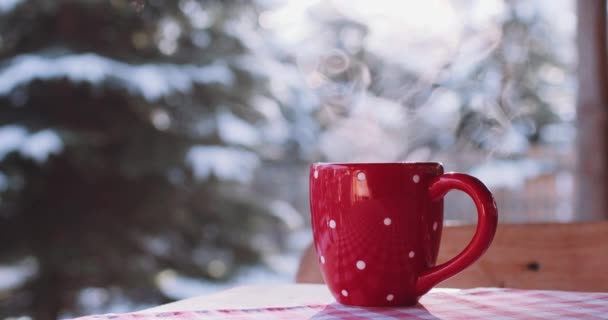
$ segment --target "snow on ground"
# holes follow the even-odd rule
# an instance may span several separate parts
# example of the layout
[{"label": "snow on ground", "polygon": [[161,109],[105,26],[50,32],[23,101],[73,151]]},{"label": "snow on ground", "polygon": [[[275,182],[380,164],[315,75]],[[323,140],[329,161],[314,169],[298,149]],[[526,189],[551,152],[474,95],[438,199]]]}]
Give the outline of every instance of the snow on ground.
[{"label": "snow on ground", "polygon": [[508,189],[520,189],[525,184],[526,180],[530,179],[551,171],[554,165],[551,163],[528,159],[522,159],[518,160],[490,160],[479,165],[470,170],[469,173],[484,182],[486,186],[491,189],[505,188]]},{"label": "snow on ground", "polygon": [[264,258],[264,262],[262,265],[244,268],[230,281],[217,283],[187,277],[178,274],[172,270],[166,270],[160,273],[157,277],[157,283],[163,292],[174,299],[183,299],[199,295],[209,294],[224,290],[238,286],[258,284],[287,283],[293,283],[301,255],[306,246],[312,241],[312,234],[309,228],[303,228],[290,234],[287,245],[290,248],[286,254],[272,255]]}]

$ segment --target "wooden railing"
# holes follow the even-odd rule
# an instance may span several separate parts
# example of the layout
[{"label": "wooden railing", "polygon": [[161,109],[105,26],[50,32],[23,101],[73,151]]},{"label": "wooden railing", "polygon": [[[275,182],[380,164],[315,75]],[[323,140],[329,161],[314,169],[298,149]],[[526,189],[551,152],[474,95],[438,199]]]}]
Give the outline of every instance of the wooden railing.
[{"label": "wooden railing", "polygon": [[[481,259],[463,272],[441,284],[444,287],[468,288],[473,287],[501,287],[535,289],[548,289],[578,291],[608,291],[608,221],[588,223],[546,224],[503,224],[499,226],[494,240],[490,248]],[[456,255],[470,241],[475,229],[474,225],[445,227],[443,232],[442,243],[438,261],[442,262]]]},{"label": "wooden railing", "polygon": [[[501,224],[490,248],[480,260],[456,276],[441,283],[439,287],[465,288],[482,287],[502,287],[528,289],[542,289],[580,291],[608,291],[608,221],[604,222],[555,224]],[[457,255],[468,244],[475,230],[475,225],[444,226],[438,260],[439,264]],[[304,254],[296,280],[300,282],[323,283],[314,251],[311,246]]]}]

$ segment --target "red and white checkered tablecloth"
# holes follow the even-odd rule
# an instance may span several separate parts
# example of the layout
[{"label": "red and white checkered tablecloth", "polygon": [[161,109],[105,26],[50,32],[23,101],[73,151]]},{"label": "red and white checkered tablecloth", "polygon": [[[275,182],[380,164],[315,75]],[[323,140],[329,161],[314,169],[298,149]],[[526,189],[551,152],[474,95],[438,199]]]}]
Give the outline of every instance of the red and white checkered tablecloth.
[{"label": "red and white checkered tablecloth", "polygon": [[307,319],[326,320],[345,319],[349,320],[366,319],[451,319],[459,320],[490,319],[502,320],[521,319],[531,320],[540,319],[608,319],[608,293],[591,293],[483,288],[466,290],[452,293],[431,293],[422,297],[419,305],[407,308],[362,308],[345,306],[335,303],[320,305],[311,305],[288,307],[272,307],[249,309],[206,310],[174,312],[117,314],[101,315],[78,318],[80,320],[104,320],[108,319],[121,320],[133,319],[142,320],[165,318],[184,320],[214,320],[218,319],[249,320],[292,320]]}]

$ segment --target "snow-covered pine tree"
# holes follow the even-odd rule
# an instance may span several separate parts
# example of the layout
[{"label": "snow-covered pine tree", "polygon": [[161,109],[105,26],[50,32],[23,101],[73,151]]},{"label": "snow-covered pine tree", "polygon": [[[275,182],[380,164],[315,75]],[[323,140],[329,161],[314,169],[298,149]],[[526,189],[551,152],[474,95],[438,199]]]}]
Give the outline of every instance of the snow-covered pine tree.
[{"label": "snow-covered pine tree", "polygon": [[80,309],[83,288],[104,288],[104,293],[143,303],[161,303],[170,299],[158,288],[158,275],[163,271],[220,281],[233,275],[240,265],[256,262],[282,236],[282,224],[270,214],[263,198],[248,187],[260,166],[267,160],[296,158],[300,134],[288,125],[302,115],[297,105],[309,103],[294,85],[293,68],[281,62],[287,58],[258,29],[258,15],[266,4],[250,1],[219,1],[32,0],[0,1],[0,265],[17,265],[29,275],[15,286],[0,289],[0,317],[26,315],[39,319],[54,319],[63,314],[74,315],[91,311]]}]

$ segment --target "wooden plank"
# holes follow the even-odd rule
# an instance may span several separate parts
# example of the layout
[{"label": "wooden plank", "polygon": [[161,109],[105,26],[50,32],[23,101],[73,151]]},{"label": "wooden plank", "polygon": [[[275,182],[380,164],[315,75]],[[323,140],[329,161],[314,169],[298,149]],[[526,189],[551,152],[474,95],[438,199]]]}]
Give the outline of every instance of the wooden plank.
[{"label": "wooden plank", "polygon": [[306,305],[315,305],[328,304],[335,301],[325,285],[307,284],[270,284],[266,285],[254,285],[237,287],[214,293],[190,298],[155,307],[140,312],[160,312],[183,311],[209,310],[228,309],[250,309],[270,307],[281,307],[285,308]]},{"label": "wooden plank", "polygon": [[[186,311],[209,310],[248,309],[266,308],[270,307],[279,308],[286,308],[310,305],[322,305],[334,303],[335,300],[325,285],[321,284],[262,284],[260,285],[254,285],[238,287],[210,294],[190,298],[140,311],[141,312],[165,312]],[[432,289],[430,293],[455,293],[461,291],[456,289]]]},{"label": "wooden plank", "polygon": [[[500,224],[495,238],[490,248],[480,260],[466,270],[454,277],[443,282],[439,286],[456,288],[487,287],[504,287],[528,289],[544,289],[578,291],[608,291],[608,222],[566,224]],[[475,229],[474,225],[445,227],[443,233],[439,261],[443,262],[458,254],[471,239]]]}]

